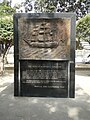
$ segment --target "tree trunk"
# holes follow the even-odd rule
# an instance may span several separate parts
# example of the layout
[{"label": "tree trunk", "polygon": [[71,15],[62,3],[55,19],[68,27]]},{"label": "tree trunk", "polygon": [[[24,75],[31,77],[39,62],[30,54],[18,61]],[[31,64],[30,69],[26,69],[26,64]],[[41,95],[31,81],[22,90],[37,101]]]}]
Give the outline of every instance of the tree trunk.
[{"label": "tree trunk", "polygon": [[4,71],[4,62],[3,55],[1,56],[0,65],[0,74],[3,75]]},{"label": "tree trunk", "polygon": [[5,68],[4,69],[5,61],[5,55],[6,57],[8,53],[10,48],[11,48],[12,44],[10,46],[6,47],[6,48],[3,53],[1,57],[0,66],[0,74],[3,75]]}]

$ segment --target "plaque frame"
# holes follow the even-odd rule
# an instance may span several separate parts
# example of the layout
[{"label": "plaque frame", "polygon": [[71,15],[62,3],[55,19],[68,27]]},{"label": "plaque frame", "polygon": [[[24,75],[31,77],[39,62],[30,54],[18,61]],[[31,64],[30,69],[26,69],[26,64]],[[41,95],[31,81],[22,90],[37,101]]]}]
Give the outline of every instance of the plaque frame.
[{"label": "plaque frame", "polygon": [[27,18],[32,19],[39,19],[46,18],[44,19],[48,18],[46,19],[62,18],[69,19],[71,20],[70,25],[71,23],[70,32],[70,58],[68,59],[60,59],[60,61],[64,61],[66,60],[70,61],[68,63],[68,72],[69,70],[68,75],[68,96],[65,96],[69,98],[74,98],[75,96],[75,31],[76,17],[75,13],[16,13],[16,15],[15,13],[13,17],[14,21],[14,96],[21,96],[21,89],[20,74],[21,70],[20,72],[20,65],[19,50],[19,39],[18,24],[18,19],[20,18],[24,18],[22,17],[29,19]]}]

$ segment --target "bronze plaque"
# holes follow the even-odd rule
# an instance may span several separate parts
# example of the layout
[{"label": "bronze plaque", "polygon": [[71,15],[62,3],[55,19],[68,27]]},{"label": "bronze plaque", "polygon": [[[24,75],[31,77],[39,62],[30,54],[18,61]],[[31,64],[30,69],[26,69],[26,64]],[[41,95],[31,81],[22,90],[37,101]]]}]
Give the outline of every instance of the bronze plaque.
[{"label": "bronze plaque", "polygon": [[19,39],[19,58],[22,59],[26,59],[43,60],[53,60],[68,59],[69,61],[70,55],[70,19],[59,18],[57,19],[32,19],[20,18],[18,21]]},{"label": "bronze plaque", "polygon": [[63,97],[65,98],[70,97],[74,97],[75,93],[75,15],[72,13],[43,13],[32,13],[26,14],[22,13],[18,13],[14,15],[14,60],[15,58],[14,67],[14,95],[17,96],[22,96],[43,97]]}]

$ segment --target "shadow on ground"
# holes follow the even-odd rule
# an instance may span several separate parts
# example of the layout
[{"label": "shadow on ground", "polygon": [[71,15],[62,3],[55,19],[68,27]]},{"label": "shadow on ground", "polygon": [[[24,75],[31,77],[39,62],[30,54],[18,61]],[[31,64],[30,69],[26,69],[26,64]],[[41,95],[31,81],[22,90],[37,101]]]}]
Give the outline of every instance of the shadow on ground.
[{"label": "shadow on ground", "polygon": [[81,89],[79,85],[76,86],[76,95],[75,99],[61,98],[48,98],[24,97],[14,97],[13,94],[13,84],[10,84],[7,88],[0,93],[0,120],[90,120],[90,96],[84,92],[82,88]]}]

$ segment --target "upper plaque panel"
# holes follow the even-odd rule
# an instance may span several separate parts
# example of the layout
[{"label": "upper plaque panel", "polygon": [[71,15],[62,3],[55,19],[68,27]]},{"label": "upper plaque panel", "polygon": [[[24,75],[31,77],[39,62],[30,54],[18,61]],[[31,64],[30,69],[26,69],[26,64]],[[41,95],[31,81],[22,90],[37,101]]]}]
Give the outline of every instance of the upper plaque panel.
[{"label": "upper plaque panel", "polygon": [[19,59],[26,59],[43,60],[52,60],[69,59],[70,57],[70,19],[64,18],[65,19],[60,18],[48,19],[43,18],[39,19],[28,19],[24,17],[18,19],[18,27],[19,35],[18,33],[19,41]]}]

